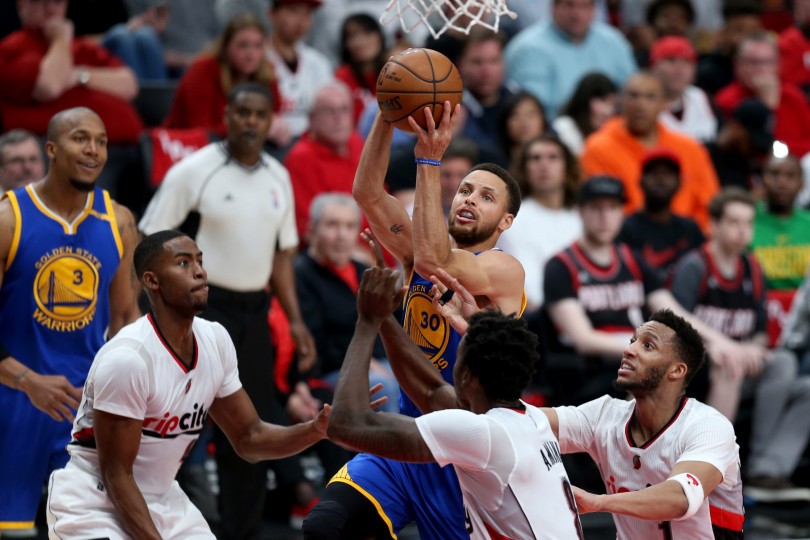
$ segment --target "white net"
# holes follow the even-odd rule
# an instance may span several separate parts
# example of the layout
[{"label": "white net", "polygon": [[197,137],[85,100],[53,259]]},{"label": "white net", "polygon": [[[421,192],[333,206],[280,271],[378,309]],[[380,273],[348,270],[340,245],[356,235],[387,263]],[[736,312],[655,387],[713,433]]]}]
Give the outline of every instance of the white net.
[{"label": "white net", "polygon": [[403,30],[408,33],[422,23],[426,26],[434,38],[437,38],[447,30],[451,29],[468,34],[474,26],[482,26],[498,32],[501,17],[516,18],[516,14],[508,9],[505,0],[390,0],[380,20],[385,25],[397,19]]}]

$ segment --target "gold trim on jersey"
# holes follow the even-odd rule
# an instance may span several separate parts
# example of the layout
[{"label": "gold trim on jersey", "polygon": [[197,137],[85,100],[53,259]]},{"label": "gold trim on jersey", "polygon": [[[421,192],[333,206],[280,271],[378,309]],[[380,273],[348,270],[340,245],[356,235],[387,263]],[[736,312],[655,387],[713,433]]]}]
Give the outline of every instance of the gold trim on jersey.
[{"label": "gold trim on jersey", "polygon": [[12,530],[29,529],[35,526],[35,521],[0,521],[0,531],[5,530]]},{"label": "gold trim on jersey", "polygon": [[118,249],[119,257],[123,259],[124,249],[123,243],[118,228],[118,224],[115,215],[110,196],[108,192],[104,189],[103,194],[105,207],[107,215],[103,216],[109,221],[116,244]]},{"label": "gold trim on jersey", "polygon": [[376,499],[376,498],[363,488],[354,482],[348,472],[348,464],[344,464],[344,465],[330,480],[327,485],[336,482],[343,483],[355,489],[370,501],[376,509],[380,517],[386,524],[393,540],[397,540],[397,536],[393,530],[393,526],[390,519],[385,513],[381,505]]},{"label": "gold trim on jersey", "polygon": [[15,194],[11,191],[4,193],[4,197],[7,197],[11,205],[15,220],[15,226],[12,240],[5,266],[7,271],[15,258],[20,243],[22,222],[19,204]]},{"label": "gold trim on jersey", "polygon": [[32,185],[27,185],[26,189],[34,204],[44,215],[62,225],[65,234],[75,234],[78,227],[91,213],[94,202],[94,192],[92,191],[88,194],[85,206],[80,214],[76,216],[72,222],[68,222],[48,208],[41,200],[34,189]]}]

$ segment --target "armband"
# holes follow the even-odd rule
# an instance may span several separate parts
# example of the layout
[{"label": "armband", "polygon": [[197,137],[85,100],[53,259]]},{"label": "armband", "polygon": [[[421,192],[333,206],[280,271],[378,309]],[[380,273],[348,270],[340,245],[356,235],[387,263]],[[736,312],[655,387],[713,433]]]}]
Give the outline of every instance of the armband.
[{"label": "armband", "polygon": [[697,477],[690,473],[682,473],[666,479],[674,481],[680,484],[687,499],[688,503],[686,514],[672,521],[679,521],[688,519],[697,513],[703,503],[705,496],[702,485]]},{"label": "armband", "polygon": [[424,158],[420,158],[418,157],[416,158],[415,159],[415,163],[429,165],[437,167],[441,166],[441,161]]}]

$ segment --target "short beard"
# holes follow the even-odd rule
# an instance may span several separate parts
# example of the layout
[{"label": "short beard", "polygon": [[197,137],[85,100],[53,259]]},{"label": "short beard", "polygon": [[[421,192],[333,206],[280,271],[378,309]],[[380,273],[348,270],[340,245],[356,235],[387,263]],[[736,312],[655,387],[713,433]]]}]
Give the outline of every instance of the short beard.
[{"label": "short beard", "polygon": [[470,246],[478,244],[487,240],[494,234],[497,229],[497,224],[485,228],[479,227],[475,227],[470,230],[463,229],[453,221],[449,225],[449,234],[455,241],[458,246]]},{"label": "short beard", "polygon": [[629,392],[636,397],[648,395],[653,391],[659,387],[661,380],[665,377],[667,366],[654,366],[649,369],[649,373],[643,378],[637,381],[621,381],[617,378],[612,384],[616,390]]},{"label": "short beard", "polygon": [[95,181],[88,183],[84,182],[71,178],[69,180],[72,187],[78,191],[85,193],[88,193],[94,190],[95,186]]}]

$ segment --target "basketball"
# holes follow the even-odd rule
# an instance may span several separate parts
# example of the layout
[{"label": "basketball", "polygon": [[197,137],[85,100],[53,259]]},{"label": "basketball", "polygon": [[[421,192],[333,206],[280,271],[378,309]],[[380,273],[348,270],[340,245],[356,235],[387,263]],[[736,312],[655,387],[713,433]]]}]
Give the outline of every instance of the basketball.
[{"label": "basketball", "polygon": [[377,99],[382,117],[401,130],[413,132],[407,118],[412,115],[421,128],[427,129],[422,108],[430,107],[437,127],[442,117],[444,101],[450,101],[452,108],[461,102],[463,86],[459,73],[453,63],[444,55],[434,50],[421,48],[412,48],[390,58],[381,70],[377,83]]}]

